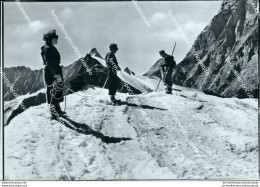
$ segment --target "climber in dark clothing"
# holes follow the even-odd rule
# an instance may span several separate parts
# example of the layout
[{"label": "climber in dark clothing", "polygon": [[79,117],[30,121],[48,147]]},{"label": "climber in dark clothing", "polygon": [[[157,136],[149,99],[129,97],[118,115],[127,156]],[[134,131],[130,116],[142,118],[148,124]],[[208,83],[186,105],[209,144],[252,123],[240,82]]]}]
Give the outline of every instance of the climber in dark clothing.
[{"label": "climber in dark clothing", "polygon": [[163,57],[163,62],[161,66],[160,66],[162,78],[163,78],[164,85],[166,86],[166,93],[168,94],[172,94],[172,74],[174,67],[175,69],[176,63],[173,56],[168,55],[164,50],[162,50],[158,53]]},{"label": "climber in dark clothing", "polygon": [[[52,109],[52,118],[56,118],[53,111],[55,111],[60,115],[64,115],[65,113],[66,112],[62,112],[59,103],[63,101],[63,78],[62,69],[60,65],[60,59],[61,61],[60,55],[58,51],[54,45],[57,44],[58,36],[57,34],[56,36],[56,30],[52,30],[45,34],[44,33],[43,39],[46,43],[47,44],[41,47],[42,52],[41,53],[45,67],[44,70],[45,74],[44,72],[45,81],[47,85],[47,99],[49,104]],[[56,82],[58,87],[55,87],[55,90],[53,85],[54,85]]]},{"label": "climber in dark clothing", "polygon": [[112,104],[120,100],[116,100],[115,97],[117,89],[117,71],[119,71],[121,70],[119,66],[118,65],[117,58],[116,60],[115,53],[116,53],[118,49],[117,44],[111,44],[110,47],[110,51],[112,52],[107,53],[106,58],[105,58],[108,71],[108,75],[109,77],[108,81],[109,93],[111,100]]}]

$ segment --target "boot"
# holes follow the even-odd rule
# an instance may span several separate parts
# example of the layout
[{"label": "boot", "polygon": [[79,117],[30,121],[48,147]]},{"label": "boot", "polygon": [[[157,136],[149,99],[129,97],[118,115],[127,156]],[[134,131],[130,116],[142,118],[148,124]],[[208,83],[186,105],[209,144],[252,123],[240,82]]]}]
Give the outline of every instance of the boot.
[{"label": "boot", "polygon": [[116,97],[113,95],[111,95],[110,100],[111,98],[111,102],[120,102],[122,100],[118,100],[114,98]]},{"label": "boot", "polygon": [[110,96],[111,102],[116,100],[114,95],[112,95]]},{"label": "boot", "polygon": [[50,105],[51,116],[51,120],[58,120],[59,116],[59,115],[54,105]]},{"label": "boot", "polygon": [[111,102],[113,106],[119,105],[119,102],[122,100],[116,100],[114,95],[111,95]]},{"label": "boot", "polygon": [[61,117],[62,116],[66,115],[66,112],[65,111],[61,111],[58,113]]},{"label": "boot", "polygon": [[172,94],[172,87],[171,86],[167,86],[166,89],[166,93],[168,94]]},{"label": "boot", "polygon": [[[55,119],[59,117],[63,116],[67,113],[65,112],[63,112],[60,107],[59,103],[53,103],[55,104],[51,104],[51,109],[52,107],[51,113],[53,118]],[[57,115],[58,113],[58,117]]]},{"label": "boot", "polygon": [[168,86],[170,87],[168,89],[170,94],[172,94],[172,86]]}]

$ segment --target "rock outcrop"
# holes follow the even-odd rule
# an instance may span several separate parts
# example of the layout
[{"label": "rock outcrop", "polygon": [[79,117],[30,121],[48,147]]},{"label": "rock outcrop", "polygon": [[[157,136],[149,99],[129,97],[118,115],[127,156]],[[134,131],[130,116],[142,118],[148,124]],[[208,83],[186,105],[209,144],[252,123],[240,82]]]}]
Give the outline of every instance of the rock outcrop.
[{"label": "rock outcrop", "polygon": [[237,1],[233,0],[228,1],[224,0],[219,12],[210,23],[198,37],[193,46],[200,57],[201,61],[209,71],[209,75],[206,75],[191,51],[186,56],[182,62],[178,66],[183,71],[178,71],[174,76],[174,83],[189,87],[193,87],[208,93],[228,97],[233,97],[244,98],[248,97],[245,91],[240,85],[241,84],[233,72],[230,66],[227,62],[227,58],[229,58],[231,63],[239,74],[244,83],[250,92],[257,98],[259,94],[258,67],[258,20],[256,15],[249,2],[245,0]]}]

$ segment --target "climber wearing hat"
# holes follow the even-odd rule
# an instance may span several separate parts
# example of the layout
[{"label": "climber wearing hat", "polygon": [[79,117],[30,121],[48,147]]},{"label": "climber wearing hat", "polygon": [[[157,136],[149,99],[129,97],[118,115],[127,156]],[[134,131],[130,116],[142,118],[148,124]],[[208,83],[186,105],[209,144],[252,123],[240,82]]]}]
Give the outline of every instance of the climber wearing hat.
[{"label": "climber wearing hat", "polygon": [[121,70],[119,66],[118,65],[117,58],[116,60],[115,53],[116,53],[118,49],[117,44],[114,44],[114,43],[109,46],[110,50],[110,52],[108,52],[105,58],[108,71],[108,75],[109,77],[108,81],[109,93],[111,101],[114,104],[120,100],[116,100],[115,97],[117,89],[117,71],[119,71]]},{"label": "climber wearing hat", "polygon": [[[41,47],[42,52],[41,53],[45,67],[44,69],[44,73],[45,81],[47,85],[47,96],[48,104],[49,102],[51,108],[54,108],[56,112],[60,115],[66,114],[63,111],[62,113],[59,103],[63,101],[63,90],[59,89],[53,89],[53,86],[55,81],[61,83],[63,80],[62,67],[61,69],[60,62],[61,58],[59,53],[55,46],[53,46],[57,44],[58,36],[56,33],[56,30],[52,30],[45,34],[44,33],[43,39],[46,43],[45,45]],[[56,117],[53,113],[52,116],[54,118]]]},{"label": "climber wearing hat", "polygon": [[175,68],[176,64],[175,60],[174,62],[174,57],[169,55],[163,50],[159,51],[159,53],[163,60],[163,62],[160,67],[161,71],[162,78],[165,86],[166,86],[166,93],[168,94],[172,94],[172,76],[173,68]]}]

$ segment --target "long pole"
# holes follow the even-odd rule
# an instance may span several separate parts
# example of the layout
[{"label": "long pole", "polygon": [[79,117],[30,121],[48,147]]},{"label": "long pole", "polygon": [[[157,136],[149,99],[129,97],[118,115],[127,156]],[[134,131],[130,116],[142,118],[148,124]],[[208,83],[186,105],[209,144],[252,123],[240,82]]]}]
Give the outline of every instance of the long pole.
[{"label": "long pole", "polygon": [[176,41],[173,49],[172,54],[172,56],[175,50],[176,44],[176,43]]},{"label": "long pole", "polygon": [[160,80],[155,91],[156,92],[159,86],[162,79],[161,77]]}]

